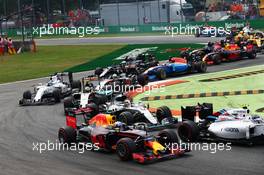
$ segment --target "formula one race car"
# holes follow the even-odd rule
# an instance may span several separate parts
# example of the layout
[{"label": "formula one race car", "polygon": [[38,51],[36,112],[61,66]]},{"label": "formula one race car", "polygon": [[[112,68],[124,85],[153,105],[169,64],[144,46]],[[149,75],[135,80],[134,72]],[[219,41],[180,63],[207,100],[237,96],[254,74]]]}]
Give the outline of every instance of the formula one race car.
[{"label": "formula one race car", "polygon": [[80,94],[79,101],[77,95],[73,94],[73,96],[69,97],[64,100],[64,108],[66,116],[67,116],[69,112],[77,110],[88,110],[89,118],[93,117],[98,114],[100,115],[104,114],[109,115],[109,114],[115,116],[117,121],[123,122],[128,125],[132,125],[136,123],[144,123],[147,125],[153,125],[169,123],[172,124],[176,123],[177,121],[172,115],[171,111],[167,106],[163,106],[157,109],[157,112],[150,111],[148,107],[142,103],[133,103],[129,100],[127,96],[122,94],[112,94],[109,98],[103,94],[99,94],[95,92],[90,92],[85,94],[83,93]]},{"label": "formula one race car", "polygon": [[170,109],[166,106],[159,107],[156,112],[150,111],[148,107],[145,104],[141,103],[132,103],[123,95],[119,95],[121,96],[117,96],[115,101],[113,101],[105,106],[105,110],[101,113],[110,114],[117,117],[116,118],[116,119],[128,125],[132,125],[136,123],[145,123],[147,127],[148,126],[156,125],[161,124],[168,124],[168,123],[172,124],[177,123],[177,119],[172,117],[173,116]]},{"label": "formula one race car", "polygon": [[195,58],[196,59],[200,59],[208,64],[221,64],[221,62],[226,61],[231,61],[240,60],[243,58],[255,59],[256,57],[256,51],[254,45],[250,42],[241,42],[239,45],[237,44],[225,42],[223,39],[221,42],[211,43],[210,41],[208,44],[205,48],[194,50],[190,52],[189,51],[185,51],[181,53],[181,56],[187,59],[191,59]]},{"label": "formula one race car", "polygon": [[[79,83],[75,81],[73,81],[72,74],[73,73],[54,73],[56,74],[50,76],[50,80],[45,84],[41,84],[34,86],[34,91],[32,92],[29,90],[24,92],[23,94],[23,98],[19,101],[19,105],[24,106],[33,105],[50,104],[59,103],[61,100],[61,98],[68,96],[72,93],[72,89],[77,88],[79,88]],[[64,76],[68,76],[68,81],[64,81]]]},{"label": "formula one race car", "polygon": [[166,79],[167,77],[171,77],[176,76],[180,74],[183,74],[197,72],[204,73],[207,71],[207,67],[206,63],[200,60],[196,60],[196,58],[188,59],[171,57],[168,62],[154,67],[150,68],[147,70],[142,74],[138,76],[138,83],[142,86],[146,85],[149,81],[162,80]]},{"label": "formula one race car", "polygon": [[112,79],[113,77],[113,75],[115,75],[119,77],[121,74],[125,74],[125,76],[130,78],[131,77],[134,75],[138,75],[145,71],[147,69],[154,66],[158,65],[158,62],[154,56],[150,54],[141,54],[134,58],[130,58],[128,57],[123,61],[119,64],[107,67],[108,68],[97,68],[95,71],[95,75],[99,77],[97,78],[103,79],[101,78],[108,79]]},{"label": "formula one race car", "polygon": [[[215,113],[212,112],[213,110],[212,104],[199,104],[196,106],[188,106],[184,108],[182,106],[182,115],[185,125],[188,125],[190,130],[194,130],[196,131],[191,133],[195,133],[198,135],[194,135],[190,138],[187,130],[184,132],[179,132],[179,136],[184,140],[190,140],[194,141],[198,139],[204,141],[224,141],[233,143],[237,143],[251,145],[255,144],[264,143],[264,121],[261,117],[254,115],[250,115],[248,108],[234,109],[223,109]],[[199,122],[194,123],[196,114],[200,118]]]},{"label": "formula one race car", "polygon": [[259,52],[263,52],[264,50],[264,32],[260,31],[253,31],[249,34],[248,41],[251,41],[255,47],[258,53]]},{"label": "formula one race car", "polygon": [[124,77],[121,78],[105,79],[99,81],[97,86],[95,86],[93,82],[86,78],[81,79],[80,84],[81,86],[80,91],[72,93],[73,94],[69,97],[65,98],[64,102],[64,106],[65,112],[70,109],[73,108],[85,108],[88,104],[93,103],[98,106],[106,104],[106,102],[114,102],[116,98],[115,97],[128,91],[132,88],[134,88],[133,89],[137,87],[133,81],[134,80]]},{"label": "formula one race car", "polygon": [[85,117],[81,111],[75,111],[75,113],[70,116],[66,117],[66,127],[60,128],[58,132],[58,137],[60,142],[69,144],[76,143],[91,143],[100,150],[111,151],[115,151],[120,159],[123,161],[134,160],[139,163],[146,163],[156,161],[154,160],[169,159],[181,156],[189,150],[180,147],[178,143],[179,140],[175,131],[167,129],[162,131],[156,136],[147,132],[143,130],[139,130],[133,127],[130,127],[120,122],[116,122],[116,117],[109,115],[98,115],[89,120],[89,124],[84,123]]}]

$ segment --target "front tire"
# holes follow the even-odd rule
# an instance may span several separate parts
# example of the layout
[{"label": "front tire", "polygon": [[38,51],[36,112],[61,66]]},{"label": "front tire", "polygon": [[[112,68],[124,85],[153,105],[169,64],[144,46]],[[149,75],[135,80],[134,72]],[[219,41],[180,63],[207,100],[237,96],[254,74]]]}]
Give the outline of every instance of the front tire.
[{"label": "front tire", "polygon": [[159,143],[163,145],[165,147],[172,146],[172,144],[179,143],[179,140],[177,135],[175,131],[171,129],[164,129],[166,130],[162,130],[158,135],[158,139]]},{"label": "front tire", "polygon": [[136,145],[134,141],[132,139],[128,138],[124,138],[120,139],[117,143],[116,150],[116,152],[119,158],[123,161],[127,161],[132,160],[132,155],[136,150]]},{"label": "front tire", "polygon": [[68,127],[68,126],[64,128],[60,128],[58,132],[58,138],[60,143],[62,143],[71,144],[76,142],[76,137],[77,135],[76,130],[71,127]]},{"label": "front tire", "polygon": [[248,58],[251,59],[255,59],[257,55],[256,52],[253,51],[253,52],[248,53]]}]

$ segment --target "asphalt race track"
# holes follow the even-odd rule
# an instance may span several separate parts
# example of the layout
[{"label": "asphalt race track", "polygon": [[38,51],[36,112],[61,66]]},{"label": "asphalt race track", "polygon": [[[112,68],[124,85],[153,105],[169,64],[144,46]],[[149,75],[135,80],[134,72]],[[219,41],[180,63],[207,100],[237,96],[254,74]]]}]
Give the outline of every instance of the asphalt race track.
[{"label": "asphalt race track", "polygon": [[111,44],[115,43],[122,44],[137,44],[158,43],[206,43],[209,41],[218,41],[222,38],[213,38],[203,37],[195,38],[194,36],[188,35],[176,35],[172,37],[171,35],[167,35],[163,34],[165,35],[147,36],[131,36],[111,37],[101,37],[81,38],[76,38],[68,39],[70,38],[52,39],[36,39],[36,44],[39,45],[70,45],[91,44]]},{"label": "asphalt race track", "polygon": [[[77,152],[65,151],[47,151],[41,154],[35,150],[33,152],[33,143],[40,142],[55,142],[57,138],[57,134],[58,128],[65,125],[65,119],[62,104],[58,104],[53,106],[44,106],[22,107],[18,107],[18,101],[24,91],[30,88],[35,84],[45,80],[44,79],[33,80],[0,85],[0,175],[11,175],[15,174],[24,175],[53,175],[58,174],[69,175],[76,174],[78,175],[83,174],[87,175],[91,174],[110,175],[115,174],[126,175],[130,175],[150,174],[154,175],[169,174],[199,174],[203,175],[208,174],[232,174],[236,175],[249,174],[263,174],[264,170],[263,162],[264,162],[264,146],[249,147],[243,146],[232,146],[232,151],[224,151],[213,154],[208,151],[194,151],[181,158],[161,162],[148,165],[140,165],[134,162],[121,162],[117,156],[113,153],[103,153],[87,151],[82,154]],[[264,64],[264,57],[260,56],[254,60],[246,60],[209,67],[209,72],[219,71],[249,66]],[[82,73],[74,77],[78,78],[85,75]]]}]

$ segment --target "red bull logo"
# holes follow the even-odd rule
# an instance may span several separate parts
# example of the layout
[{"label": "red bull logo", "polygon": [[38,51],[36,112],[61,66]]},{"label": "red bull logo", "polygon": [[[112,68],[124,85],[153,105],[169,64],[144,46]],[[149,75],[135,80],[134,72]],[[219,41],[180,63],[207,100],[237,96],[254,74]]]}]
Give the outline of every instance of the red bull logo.
[{"label": "red bull logo", "polygon": [[107,114],[98,114],[89,121],[89,125],[94,126],[98,126],[96,127],[100,126],[105,127],[111,125],[115,123],[115,117],[111,115]]}]

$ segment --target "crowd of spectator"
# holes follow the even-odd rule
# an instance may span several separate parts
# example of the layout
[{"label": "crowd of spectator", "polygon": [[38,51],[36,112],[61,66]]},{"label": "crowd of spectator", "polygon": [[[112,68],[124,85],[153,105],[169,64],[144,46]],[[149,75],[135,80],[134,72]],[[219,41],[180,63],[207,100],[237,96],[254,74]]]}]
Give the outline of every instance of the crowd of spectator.
[{"label": "crowd of spectator", "polygon": [[210,4],[209,3],[207,12],[227,11],[228,11],[230,15],[237,15],[241,17],[241,19],[255,19],[258,15],[258,8],[252,2],[244,0],[245,1],[233,1],[232,3],[224,1],[225,2],[221,2],[215,3],[217,2],[211,3]]},{"label": "crowd of spectator", "polygon": [[0,56],[2,56],[6,54],[13,55],[17,53],[15,47],[14,47],[12,39],[5,36],[5,37],[0,36]]}]

